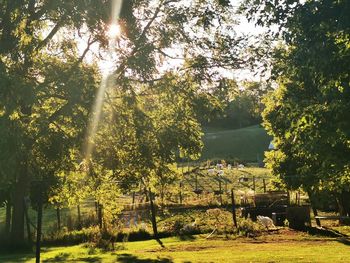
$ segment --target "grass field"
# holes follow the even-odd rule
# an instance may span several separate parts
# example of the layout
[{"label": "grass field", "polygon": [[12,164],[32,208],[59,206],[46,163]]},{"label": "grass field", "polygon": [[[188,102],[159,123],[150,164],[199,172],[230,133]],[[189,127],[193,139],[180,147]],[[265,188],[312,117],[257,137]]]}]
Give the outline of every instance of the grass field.
[{"label": "grass field", "polygon": [[232,159],[236,158],[242,160],[255,162],[263,160],[264,153],[268,148],[271,138],[261,126],[256,125],[240,129],[230,130],[224,130],[209,128],[204,128],[205,134],[203,138],[204,143],[204,147],[201,159],[203,160],[212,159]]},{"label": "grass field", "polygon": [[[347,262],[350,255],[350,249],[348,241],[331,238],[324,238],[315,236],[311,236],[303,233],[283,229],[274,234],[269,233],[257,238],[241,238],[233,239],[222,237],[215,237],[212,239],[205,239],[204,236],[197,236],[186,240],[178,238],[171,238],[161,239],[166,248],[161,248],[158,243],[153,240],[136,242],[122,243],[116,244],[117,248],[114,252],[106,252],[84,245],[65,247],[44,248],[42,255],[43,262],[122,262],[126,263],[137,262],[226,262],[340,262]],[[0,262],[34,262],[33,254],[17,254],[15,255],[0,255]]]}]

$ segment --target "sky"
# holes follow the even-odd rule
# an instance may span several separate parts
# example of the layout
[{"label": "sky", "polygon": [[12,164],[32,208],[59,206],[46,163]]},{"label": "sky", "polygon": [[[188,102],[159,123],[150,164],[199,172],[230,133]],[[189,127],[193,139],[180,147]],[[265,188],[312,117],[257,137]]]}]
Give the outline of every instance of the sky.
[{"label": "sky", "polygon": [[[266,32],[266,28],[255,26],[254,23],[248,22],[246,18],[242,15],[238,16],[239,24],[234,27],[237,34],[240,35],[244,34],[248,34],[254,37]],[[248,80],[260,81],[260,76],[257,76],[248,70],[243,70],[238,70],[233,73],[229,72],[224,73],[227,78],[231,76],[239,81]],[[113,61],[117,54],[112,55],[112,52],[106,52],[103,59],[98,60],[98,64],[100,69],[102,73],[110,72],[112,69],[114,64]],[[118,26],[115,24],[117,20],[112,21],[112,25],[109,26],[110,30],[106,33],[111,39],[116,37],[118,33]],[[99,48],[97,44],[96,44],[92,46],[92,51],[87,54],[86,61],[92,61],[94,56],[95,58]],[[87,43],[83,36],[78,42],[78,48],[81,53],[85,50]],[[116,0],[116,4],[114,4],[112,8],[114,13],[120,11],[120,0]],[[167,50],[167,52],[176,57],[181,55],[179,51],[173,50]],[[232,0],[234,8],[237,8],[241,0]],[[181,63],[179,59],[171,61],[170,60],[170,64],[176,64]]]}]

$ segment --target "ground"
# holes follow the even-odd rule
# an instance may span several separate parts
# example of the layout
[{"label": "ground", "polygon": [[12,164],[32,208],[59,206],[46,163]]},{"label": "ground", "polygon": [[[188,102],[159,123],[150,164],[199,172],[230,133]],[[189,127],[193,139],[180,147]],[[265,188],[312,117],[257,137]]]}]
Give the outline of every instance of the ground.
[{"label": "ground", "polygon": [[[112,252],[104,252],[98,249],[91,248],[88,244],[66,247],[58,247],[44,248],[42,255],[43,262],[125,262],[123,263],[139,262],[232,262],[344,262],[348,261],[350,254],[350,243],[348,239],[332,238],[313,236],[307,234],[286,229],[282,229],[277,232],[271,233],[265,233],[263,236],[255,238],[234,238],[218,236],[206,240],[204,235],[184,239],[176,238],[171,238],[161,239],[166,248],[162,248],[155,240],[123,243],[116,244],[116,250]],[[0,262],[34,262],[34,254],[17,254],[15,255],[0,255]]]}]

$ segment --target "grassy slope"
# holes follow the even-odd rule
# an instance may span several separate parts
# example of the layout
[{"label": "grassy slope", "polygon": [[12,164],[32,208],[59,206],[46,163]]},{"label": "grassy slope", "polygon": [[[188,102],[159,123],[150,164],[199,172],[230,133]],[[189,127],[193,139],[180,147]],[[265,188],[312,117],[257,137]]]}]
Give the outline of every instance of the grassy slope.
[{"label": "grassy slope", "polygon": [[201,160],[202,159],[231,159],[236,158],[247,161],[255,161],[263,159],[263,152],[267,150],[271,138],[260,125],[253,126],[235,130],[222,130],[210,128],[205,128],[205,134],[203,139],[204,143],[204,148]]},{"label": "grassy slope", "polygon": [[[208,240],[203,237],[198,237],[194,239],[185,240],[181,240],[177,238],[167,238],[162,240],[166,248],[162,249],[154,240],[119,244],[120,248],[114,252],[104,252],[97,249],[90,249],[83,245],[67,247],[47,248],[43,250],[42,256],[43,262],[137,262],[250,262],[346,262],[350,255],[349,246],[342,243],[335,239],[327,238],[314,237],[291,231],[283,230],[281,234],[267,235],[254,239],[248,239],[244,238],[234,239],[217,238]],[[33,254],[23,254],[21,255],[0,255],[0,262],[34,262]]]}]

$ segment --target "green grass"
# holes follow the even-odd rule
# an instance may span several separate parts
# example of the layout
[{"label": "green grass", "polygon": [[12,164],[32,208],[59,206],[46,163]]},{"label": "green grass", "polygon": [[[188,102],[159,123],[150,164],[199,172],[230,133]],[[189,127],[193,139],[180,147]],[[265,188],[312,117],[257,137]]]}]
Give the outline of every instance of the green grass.
[{"label": "green grass", "polygon": [[[223,237],[216,237],[213,239],[205,239],[204,236],[198,236],[194,239],[184,240],[177,238],[167,238],[162,240],[166,248],[161,248],[158,243],[153,240],[137,242],[119,243],[119,249],[113,252],[105,252],[98,249],[92,249],[85,245],[66,247],[44,248],[42,255],[43,262],[134,262],[251,262],[346,262],[350,255],[350,251],[349,246],[336,239],[315,237],[292,231],[281,230],[279,234],[269,234],[253,239],[242,238],[234,239],[227,239]],[[0,262],[34,262],[34,254],[18,254],[16,255],[0,255]]]},{"label": "green grass", "polygon": [[230,130],[222,130],[210,128],[205,128],[205,134],[203,138],[204,143],[204,147],[201,159],[203,160],[212,159],[232,159],[236,158],[241,160],[257,162],[258,161],[262,161],[264,154],[263,154],[268,148],[271,138],[261,126],[256,125],[240,129]]}]

